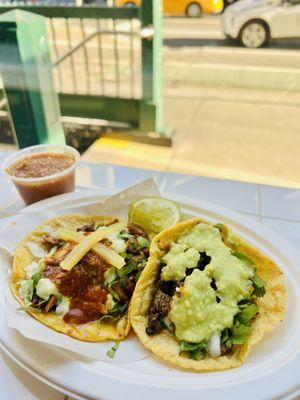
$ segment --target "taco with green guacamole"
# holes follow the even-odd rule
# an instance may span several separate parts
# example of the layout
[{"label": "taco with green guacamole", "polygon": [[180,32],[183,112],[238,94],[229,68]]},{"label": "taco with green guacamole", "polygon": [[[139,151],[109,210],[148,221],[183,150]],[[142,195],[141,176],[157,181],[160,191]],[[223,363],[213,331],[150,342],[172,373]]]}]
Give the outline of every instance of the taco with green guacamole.
[{"label": "taco with green guacamole", "polygon": [[128,334],[130,327],[128,315],[129,304],[138,278],[147,261],[150,243],[147,235],[139,226],[110,217],[74,215],[66,215],[51,220],[38,227],[17,246],[13,261],[13,269],[10,285],[14,296],[25,310],[38,321],[55,330],[80,340],[94,342],[110,339],[121,340]]},{"label": "taco with green guacamole", "polygon": [[158,234],[151,243],[149,260],[136,286],[130,308],[130,317],[132,325],[142,343],[158,357],[180,367],[201,372],[223,370],[238,367],[243,364],[251,349],[261,338],[285,317],[286,293],[283,275],[278,266],[263,254],[236,236],[222,224],[214,225],[200,219],[196,218],[180,223]]}]

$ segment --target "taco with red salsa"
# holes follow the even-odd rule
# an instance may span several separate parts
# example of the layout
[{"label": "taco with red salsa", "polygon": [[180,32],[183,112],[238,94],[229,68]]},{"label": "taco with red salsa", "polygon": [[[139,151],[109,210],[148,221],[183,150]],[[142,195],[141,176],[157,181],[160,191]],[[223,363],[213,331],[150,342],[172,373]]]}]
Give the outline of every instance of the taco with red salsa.
[{"label": "taco with red salsa", "polygon": [[94,342],[110,339],[121,340],[128,334],[130,327],[128,309],[136,283],[147,261],[150,241],[147,235],[139,226],[111,217],[72,215],[66,215],[51,220],[38,227],[23,240],[16,249],[13,261],[13,271],[10,284],[13,293],[23,309],[40,322],[55,330],[80,340]]}]

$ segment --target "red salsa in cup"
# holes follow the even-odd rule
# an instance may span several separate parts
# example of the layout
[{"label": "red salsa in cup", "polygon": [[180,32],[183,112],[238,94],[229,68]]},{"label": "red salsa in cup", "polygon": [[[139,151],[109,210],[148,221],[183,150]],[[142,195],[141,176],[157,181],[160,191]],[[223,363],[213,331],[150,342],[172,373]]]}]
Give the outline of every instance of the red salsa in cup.
[{"label": "red salsa in cup", "polygon": [[78,152],[74,149],[68,146],[58,146],[42,145],[22,150],[16,155],[24,153],[24,157],[16,157],[18,160],[13,160],[6,166],[5,170],[10,176],[24,201],[27,205],[55,195],[74,191],[75,183],[75,167],[79,158]]},{"label": "red salsa in cup", "polygon": [[8,168],[8,172],[12,175],[19,178],[39,178],[47,176],[56,174],[63,171],[68,168],[74,163],[74,159],[68,155],[55,153],[43,153],[39,154],[34,154],[26,157],[22,160],[17,162]]}]

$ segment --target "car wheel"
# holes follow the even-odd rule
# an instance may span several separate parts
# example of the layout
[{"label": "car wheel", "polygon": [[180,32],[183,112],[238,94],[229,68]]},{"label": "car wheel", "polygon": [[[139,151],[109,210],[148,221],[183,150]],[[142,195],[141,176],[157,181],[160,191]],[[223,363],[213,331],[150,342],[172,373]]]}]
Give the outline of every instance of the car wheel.
[{"label": "car wheel", "polygon": [[129,2],[131,1],[125,3],[125,7],[134,7],[135,5],[135,3],[133,2]]},{"label": "car wheel", "polygon": [[243,26],[239,34],[239,40],[241,45],[248,48],[257,48],[262,47],[268,42],[269,38],[269,30],[267,26],[262,21],[258,21],[252,20],[254,21],[250,21]]},{"label": "car wheel", "polygon": [[189,4],[186,10],[186,15],[191,18],[197,18],[201,16],[201,9],[199,5],[200,4],[194,3],[190,3],[192,4]]}]

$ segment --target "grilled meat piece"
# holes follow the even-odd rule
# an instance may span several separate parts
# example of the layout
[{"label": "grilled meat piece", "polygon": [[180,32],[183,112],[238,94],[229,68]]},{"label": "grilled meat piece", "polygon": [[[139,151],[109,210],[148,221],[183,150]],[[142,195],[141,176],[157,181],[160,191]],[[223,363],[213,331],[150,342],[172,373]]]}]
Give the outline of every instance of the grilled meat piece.
[{"label": "grilled meat piece", "polygon": [[145,332],[149,335],[152,335],[159,332],[163,329],[162,321],[164,317],[168,314],[170,307],[171,296],[162,292],[159,288],[155,294],[152,303],[150,307],[148,318],[148,325]]},{"label": "grilled meat piece", "polygon": [[32,307],[39,308],[39,309],[42,308],[43,304],[44,304],[44,300],[43,300],[35,294],[34,295],[31,302],[32,302]]},{"label": "grilled meat piece", "polygon": [[89,252],[85,254],[85,256],[81,259],[80,263],[83,264],[84,264],[92,268],[99,268],[99,269],[103,268],[104,264],[106,267],[106,263],[93,251],[89,251]]}]

